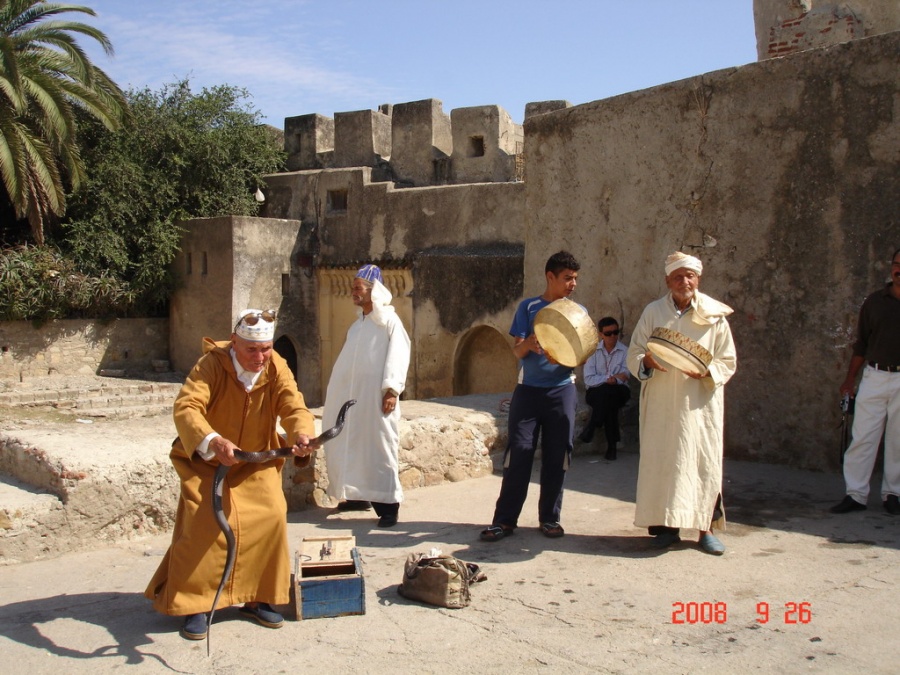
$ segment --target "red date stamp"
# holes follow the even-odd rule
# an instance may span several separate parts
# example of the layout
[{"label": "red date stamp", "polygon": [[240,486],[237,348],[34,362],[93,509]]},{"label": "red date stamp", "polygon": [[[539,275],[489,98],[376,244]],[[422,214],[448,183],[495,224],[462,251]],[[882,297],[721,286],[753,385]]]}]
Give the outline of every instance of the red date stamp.
[{"label": "red date stamp", "polygon": [[[723,624],[728,622],[728,608],[726,602],[673,602],[671,620],[673,624]],[[773,609],[768,602],[757,602],[756,607],[756,623],[765,624],[779,619],[785,624],[809,624],[812,619],[811,603],[806,601],[799,602],[791,601]]]}]

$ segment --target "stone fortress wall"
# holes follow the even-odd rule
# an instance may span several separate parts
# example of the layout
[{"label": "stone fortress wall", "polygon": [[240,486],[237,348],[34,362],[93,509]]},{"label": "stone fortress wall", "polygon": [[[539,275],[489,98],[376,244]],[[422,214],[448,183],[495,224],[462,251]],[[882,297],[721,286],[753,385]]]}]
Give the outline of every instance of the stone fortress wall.
[{"label": "stone fortress wall", "polygon": [[[415,345],[407,397],[419,399],[511,390],[517,374],[507,331],[516,302],[543,289],[543,263],[553,251],[567,247],[584,262],[576,297],[596,318],[609,313],[619,318],[627,335],[644,305],[664,293],[662,259],[674,248],[696,253],[706,262],[703,289],[731,304],[741,365],[728,390],[726,445],[729,455],[821,469],[837,467],[838,386],[845,370],[858,307],[864,295],[886,279],[888,257],[900,238],[895,199],[900,183],[900,33],[870,29],[862,17],[859,40],[831,31],[818,33],[827,46],[796,44],[789,54],[575,107],[563,101],[529,103],[521,131],[497,105],[445,112],[434,98],[334,116],[306,115],[286,119],[284,141],[292,171],[266,177],[264,222],[299,222],[283,294],[277,298],[284,317],[280,326],[297,356],[299,383],[312,402],[321,398],[338,342],[353,314],[338,318],[324,305],[326,277],[350,276],[360,263],[373,261],[403,277],[402,315]],[[813,21],[812,13],[796,3],[757,3],[757,12],[778,10],[768,25],[784,27],[789,20]]]},{"label": "stone fortress wall", "polygon": [[[286,119],[285,144],[293,171],[266,177],[262,219],[211,219],[192,222],[174,268],[184,284],[172,302],[172,361],[179,370],[187,370],[196,358],[204,329],[227,335],[229,328],[222,323],[244,304],[271,306],[281,309],[279,337],[286,352],[296,358],[298,382],[310,402],[321,403],[330,370],[356,313],[345,292],[359,264],[373,260],[384,268],[400,314],[413,340],[413,358],[406,396],[415,399],[512,390],[517,376],[517,364],[508,347],[508,306],[522,295],[524,183],[520,180],[522,131],[498,105],[468,108],[444,114],[440,102],[432,99],[385,107],[390,113],[371,111],[337,114],[333,120],[316,114]],[[204,274],[185,274],[196,259],[211,261]],[[249,241],[256,242],[256,254],[247,250]],[[204,289],[219,292],[212,302]],[[232,312],[220,306],[232,302]]]},{"label": "stone fortress wall", "polygon": [[39,325],[26,321],[12,321],[0,322],[0,381],[14,384],[41,378],[104,374],[117,375],[133,375],[166,371],[170,368],[168,347],[169,325],[168,319],[123,319],[104,322],[85,320],[49,321]]},{"label": "stone fortress wall", "polygon": [[[280,310],[276,349],[287,358],[310,405],[317,406],[354,311],[346,292],[360,262],[378,262],[415,346],[401,425],[401,481],[409,489],[488,473],[504,445],[506,403],[517,377],[508,329],[517,301],[542,291],[545,258],[566,247],[583,261],[576,298],[597,318],[609,313],[620,319],[626,341],[644,305],[664,293],[662,260],[674,248],[698,254],[706,265],[702,289],[731,304],[740,367],[727,389],[725,445],[728,458],[752,459],[834,471],[839,467],[838,388],[845,371],[859,303],[888,276],[888,256],[900,243],[896,197],[900,192],[900,44],[895,2],[817,3],[757,1],[761,61],[578,106],[559,101],[529,103],[521,127],[496,105],[444,112],[436,99],[382,106],[375,110],[288,118],[284,129],[291,171],[267,177],[262,217],[191,220],[173,269],[179,281],[168,322],[127,320],[106,325],[70,322],[0,324],[0,377],[29,378],[89,370],[138,370],[167,358],[181,372],[193,366],[204,335],[226,340],[234,313],[246,306]],[[0,437],[0,472],[43,487],[14,468],[21,465],[49,482],[28,507],[0,508],[0,560],[24,559],[169,526],[174,512],[174,477],[165,455],[174,431],[160,420],[109,422],[100,438],[89,425],[70,425],[63,445],[52,428],[22,424]],[[285,494],[292,509],[324,502],[327,477],[321,455],[313,467],[285,473]],[[626,450],[636,451],[637,395],[625,413]],[[137,435],[146,450],[123,462],[119,437]],[[1,382],[8,398],[28,393],[28,383]],[[108,392],[97,391],[100,413]]]},{"label": "stone fortress wall", "polygon": [[[517,376],[507,331],[516,302],[543,289],[543,263],[553,251],[568,247],[584,262],[576,297],[596,318],[608,313],[618,317],[628,335],[644,305],[664,292],[661,259],[676,247],[698,254],[707,266],[702,288],[732,305],[740,368],[728,389],[727,450],[729,455],[831,470],[837,467],[837,387],[843,377],[858,306],[864,296],[887,277],[887,258],[900,239],[896,202],[900,180],[900,39],[897,3],[871,0],[837,4],[760,0],[754,4],[761,61],[574,107],[564,100],[530,103],[521,127],[500,107],[491,105],[444,112],[437,99],[382,106],[375,110],[287,118],[284,132],[290,172],[267,176],[262,217],[192,220],[174,268],[182,284],[171,305],[170,358],[175,369],[188,370],[199,354],[201,336],[228,337],[231,318],[244,305],[281,310],[277,349],[288,358],[311,405],[321,404],[331,366],[354,314],[341,292],[360,263],[377,262],[385,271],[415,348],[406,399],[510,392]],[[796,41],[770,59],[776,34],[796,21],[810,29],[821,17],[812,41]],[[834,29],[833,19],[854,24],[852,35]]]},{"label": "stone fortress wall", "polygon": [[[846,371],[859,307],[864,297],[889,279],[889,257],[900,244],[900,218],[895,204],[900,185],[900,32],[893,32],[713,73],[533,118],[526,122],[525,270],[533,270],[560,245],[581,253],[588,262],[580,275],[578,297],[596,315],[618,315],[628,335],[646,303],[665,294],[662,262],[669,251],[680,249],[700,256],[705,266],[701,289],[736,309],[730,320],[738,350],[738,371],[727,387],[725,446],[729,456],[824,469],[839,468],[839,387]],[[536,292],[539,279],[529,275],[524,293]]]},{"label": "stone fortress wall", "polygon": [[792,54],[806,49],[821,48],[852,40],[900,30],[900,3],[890,0],[853,0],[849,2],[836,2],[832,0],[754,0],[754,17],[757,40],[757,51],[759,60]]}]

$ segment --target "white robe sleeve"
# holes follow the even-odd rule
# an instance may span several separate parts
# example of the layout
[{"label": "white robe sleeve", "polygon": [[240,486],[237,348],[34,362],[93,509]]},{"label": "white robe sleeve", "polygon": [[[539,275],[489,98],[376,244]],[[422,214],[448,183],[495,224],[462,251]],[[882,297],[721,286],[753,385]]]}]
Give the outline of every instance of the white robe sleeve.
[{"label": "white robe sleeve", "polygon": [[410,359],[411,342],[399,317],[395,313],[386,326],[388,333],[388,348],[385,363],[382,387],[382,393],[391,388],[399,394],[404,391]]}]

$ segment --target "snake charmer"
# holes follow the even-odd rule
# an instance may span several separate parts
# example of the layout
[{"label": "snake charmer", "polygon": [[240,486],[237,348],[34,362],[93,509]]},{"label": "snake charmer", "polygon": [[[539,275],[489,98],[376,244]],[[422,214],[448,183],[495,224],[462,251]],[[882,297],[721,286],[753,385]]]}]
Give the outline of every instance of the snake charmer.
[{"label": "snake charmer", "polygon": [[295,464],[307,465],[314,450],[309,441],[315,432],[314,420],[286,362],[273,348],[276,325],[276,311],[248,309],[240,313],[229,341],[203,340],[203,354],[189,374],[174,403],[174,420],[178,435],[169,456],[180,478],[180,495],[171,545],[145,591],[157,611],[167,615],[185,617],[180,633],[185,639],[200,640],[207,636],[207,617],[226,562],[227,542],[209,503],[214,475],[219,464],[233,466],[226,476],[227,488],[224,509],[237,542],[237,564],[219,602],[218,609],[243,603],[239,612],[266,627],[279,628],[284,618],[272,607],[290,602],[290,567],[286,519],[287,506],[282,487],[283,458],[263,463],[239,462],[234,451],[261,452],[287,445],[279,436],[276,425],[278,421],[291,443]]}]

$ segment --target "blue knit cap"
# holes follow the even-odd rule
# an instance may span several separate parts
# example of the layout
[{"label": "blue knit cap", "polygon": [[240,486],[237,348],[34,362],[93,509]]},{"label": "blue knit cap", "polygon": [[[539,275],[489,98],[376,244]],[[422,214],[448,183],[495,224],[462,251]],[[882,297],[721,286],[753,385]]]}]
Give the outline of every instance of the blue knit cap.
[{"label": "blue knit cap", "polygon": [[373,283],[377,280],[379,282],[383,284],[384,282],[380,268],[373,264],[368,264],[361,267],[357,272],[356,277],[364,280]]}]

